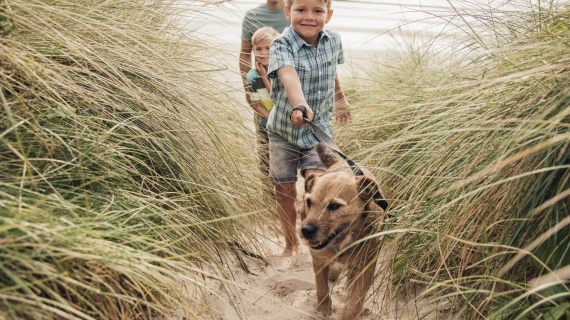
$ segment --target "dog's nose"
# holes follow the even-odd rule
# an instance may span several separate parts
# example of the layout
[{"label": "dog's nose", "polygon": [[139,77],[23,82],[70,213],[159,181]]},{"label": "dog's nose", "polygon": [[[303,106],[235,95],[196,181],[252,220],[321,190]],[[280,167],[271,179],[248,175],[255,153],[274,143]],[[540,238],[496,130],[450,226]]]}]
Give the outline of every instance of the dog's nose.
[{"label": "dog's nose", "polygon": [[307,224],[303,226],[301,230],[304,237],[308,240],[312,239],[316,234],[318,229],[317,227],[312,224]]}]

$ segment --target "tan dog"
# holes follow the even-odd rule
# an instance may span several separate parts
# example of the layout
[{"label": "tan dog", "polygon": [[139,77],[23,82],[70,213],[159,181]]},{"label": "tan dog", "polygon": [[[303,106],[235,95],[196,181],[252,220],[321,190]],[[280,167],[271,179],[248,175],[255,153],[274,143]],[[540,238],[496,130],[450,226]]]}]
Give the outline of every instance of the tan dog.
[{"label": "tan dog", "polygon": [[304,198],[305,203],[306,217],[302,222],[301,234],[307,241],[313,261],[313,268],[315,273],[318,303],[317,310],[327,315],[332,313],[331,299],[329,293],[329,271],[335,262],[344,263],[344,269],[348,271],[346,289],[348,293],[348,299],[342,316],[342,320],[352,320],[357,318],[361,312],[365,298],[366,292],[372,283],[377,259],[378,240],[374,238],[345,249],[357,241],[375,232],[374,225],[378,224],[382,215],[382,211],[372,199],[381,197],[379,187],[371,174],[365,170],[365,176],[355,176],[344,159],[321,143],[316,148],[322,163],[328,169],[326,173],[313,173],[308,176],[305,185],[306,192]]}]

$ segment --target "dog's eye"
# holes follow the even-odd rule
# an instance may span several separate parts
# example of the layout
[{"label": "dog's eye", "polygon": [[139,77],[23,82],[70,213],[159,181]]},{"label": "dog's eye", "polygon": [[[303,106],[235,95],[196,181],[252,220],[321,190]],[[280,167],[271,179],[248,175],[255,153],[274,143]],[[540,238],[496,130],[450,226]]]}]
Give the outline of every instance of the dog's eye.
[{"label": "dog's eye", "polygon": [[333,211],[334,211],[340,208],[341,206],[340,204],[334,203],[330,203],[327,207],[328,210]]},{"label": "dog's eye", "polygon": [[307,199],[306,202],[306,207],[309,208],[311,207],[312,203],[310,199]]}]

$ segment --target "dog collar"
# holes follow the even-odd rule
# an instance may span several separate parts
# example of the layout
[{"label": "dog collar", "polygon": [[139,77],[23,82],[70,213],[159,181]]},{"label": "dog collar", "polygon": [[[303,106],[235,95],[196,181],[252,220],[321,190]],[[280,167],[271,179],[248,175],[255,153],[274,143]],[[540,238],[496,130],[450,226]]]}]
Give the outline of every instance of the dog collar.
[{"label": "dog collar", "polygon": [[333,243],[332,245],[333,249],[335,252],[336,255],[337,253],[338,255],[339,251],[335,244]]},{"label": "dog collar", "polygon": [[[333,241],[331,241],[332,247],[336,255],[337,253],[338,255],[339,251],[338,248],[336,246]],[[352,230],[347,234],[351,234],[356,232],[360,230],[358,229],[354,229]]]},{"label": "dog collar", "polygon": [[343,224],[338,228],[323,242],[318,246],[317,247],[313,247],[310,249],[319,250],[324,248],[330,243],[341,233],[348,227],[348,224]]},{"label": "dog collar", "polygon": [[[323,242],[318,246],[316,247],[311,247],[311,249],[315,250],[319,250],[325,248],[327,245],[332,244],[333,249],[335,252],[335,254],[338,254],[339,250],[338,249],[334,243],[334,239],[344,231],[348,226],[349,225],[346,224],[342,225],[338,228]],[[359,229],[353,229],[347,234],[351,234],[361,230]]]}]

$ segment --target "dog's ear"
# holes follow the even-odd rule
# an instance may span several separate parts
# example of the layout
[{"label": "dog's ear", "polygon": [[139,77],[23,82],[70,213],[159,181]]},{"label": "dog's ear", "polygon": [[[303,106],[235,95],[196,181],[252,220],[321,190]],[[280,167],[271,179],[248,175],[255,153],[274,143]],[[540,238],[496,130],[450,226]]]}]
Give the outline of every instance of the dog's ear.
[{"label": "dog's ear", "polygon": [[331,167],[335,164],[339,162],[344,162],[345,160],[340,157],[336,152],[334,152],[328,147],[323,143],[319,143],[316,147],[316,150],[319,156],[319,158],[321,162],[326,168],[330,168]]},{"label": "dog's ear", "polygon": [[369,177],[365,176],[356,176],[355,178],[356,184],[360,198],[366,201],[371,200],[377,199],[382,197],[379,187],[375,180]]},{"label": "dog's ear", "polygon": [[317,178],[323,175],[323,173],[319,173],[313,172],[314,173],[310,173],[305,181],[305,191],[308,193],[310,193],[312,189]]}]

